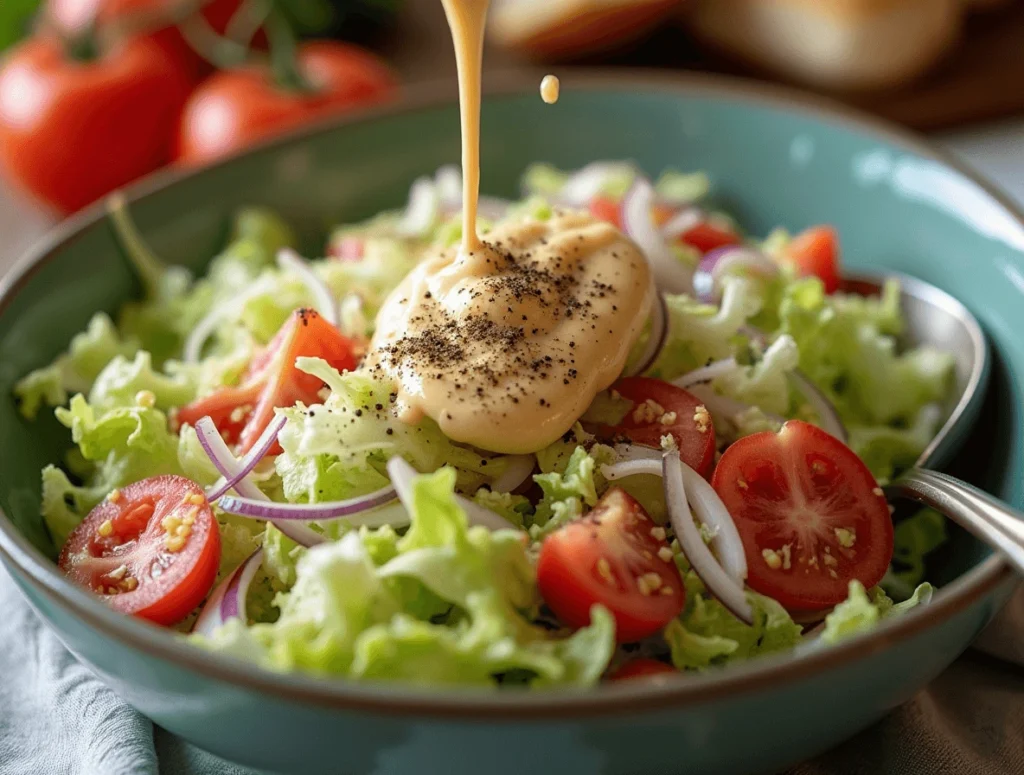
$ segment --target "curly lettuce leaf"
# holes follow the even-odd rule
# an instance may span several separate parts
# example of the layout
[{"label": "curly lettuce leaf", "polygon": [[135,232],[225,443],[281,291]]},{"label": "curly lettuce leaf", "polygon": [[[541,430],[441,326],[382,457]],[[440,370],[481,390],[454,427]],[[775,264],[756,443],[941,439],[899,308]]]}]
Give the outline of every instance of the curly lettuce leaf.
[{"label": "curly lettuce leaf", "polygon": [[[562,462],[559,456],[555,456],[556,467],[545,473],[535,475],[534,480],[540,487],[543,493],[532,519],[530,534],[534,540],[539,540],[582,514],[585,507],[593,507],[597,502],[600,489],[606,484],[599,472],[599,465],[613,463],[616,456],[614,450],[604,445],[594,445],[589,452],[583,446],[577,446],[566,461]],[[542,461],[542,471],[546,464]]]},{"label": "curly lettuce leaf", "polygon": [[939,513],[931,509],[922,509],[915,514],[897,523],[894,529],[894,543],[893,566],[882,583],[888,593],[898,599],[910,597],[913,589],[923,581],[925,574],[925,560],[927,556],[946,542],[948,538],[946,519]]},{"label": "curly lettuce leaf", "polygon": [[918,586],[910,598],[900,604],[894,604],[881,588],[875,587],[867,591],[859,581],[850,581],[847,600],[839,604],[825,619],[825,626],[820,637],[822,644],[834,644],[845,639],[871,630],[883,619],[900,615],[920,605],[928,605],[935,590],[931,584],[923,583]]},{"label": "curly lettuce leaf", "polygon": [[151,401],[153,406],[165,411],[188,403],[196,397],[196,386],[186,373],[161,373],[154,370],[150,353],[140,350],[131,361],[121,354],[112,359],[97,377],[89,393],[88,401],[95,411],[131,407],[141,402],[145,404]]},{"label": "curly lettuce leaf", "polygon": [[66,352],[62,354],[49,366],[33,371],[17,383],[14,390],[22,415],[28,419],[34,419],[42,406],[62,406],[66,404],[70,394],[77,392],[87,393],[103,369],[116,357],[132,357],[138,349],[138,343],[132,339],[123,339],[106,313],[97,313],[90,321],[86,330],[72,339]]}]

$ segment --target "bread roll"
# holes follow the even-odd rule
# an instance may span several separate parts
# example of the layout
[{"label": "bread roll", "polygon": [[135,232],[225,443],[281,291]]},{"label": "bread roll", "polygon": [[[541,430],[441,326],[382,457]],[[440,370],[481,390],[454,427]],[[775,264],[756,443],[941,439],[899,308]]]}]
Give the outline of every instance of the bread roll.
[{"label": "bread roll", "polygon": [[641,36],[672,14],[681,0],[494,0],[490,13],[489,31],[494,42],[534,58],[545,59],[561,59],[613,48]]},{"label": "bread roll", "polygon": [[851,90],[873,89],[901,83],[925,71],[950,49],[958,37],[965,12],[964,0],[694,0],[687,18],[697,36],[728,52],[801,82],[830,89]]}]

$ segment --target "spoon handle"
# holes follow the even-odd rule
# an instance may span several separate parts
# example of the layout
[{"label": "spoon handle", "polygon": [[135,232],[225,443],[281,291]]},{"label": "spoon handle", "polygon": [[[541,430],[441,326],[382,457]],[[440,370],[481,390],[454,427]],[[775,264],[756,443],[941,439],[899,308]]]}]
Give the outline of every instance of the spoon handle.
[{"label": "spoon handle", "polygon": [[966,483],[945,474],[913,467],[885,488],[889,498],[901,496],[917,501],[935,509],[963,527],[1001,553],[1020,573],[1024,575],[1024,514],[1011,508],[997,499]]}]

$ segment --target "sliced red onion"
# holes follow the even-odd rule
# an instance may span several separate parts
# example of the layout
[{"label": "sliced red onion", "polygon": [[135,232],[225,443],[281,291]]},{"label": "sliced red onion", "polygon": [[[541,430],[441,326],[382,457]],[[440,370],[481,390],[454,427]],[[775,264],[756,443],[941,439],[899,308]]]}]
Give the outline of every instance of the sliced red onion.
[{"label": "sliced red onion", "polygon": [[652,209],[656,193],[649,181],[641,176],[635,182],[622,201],[622,214],[623,230],[638,246],[646,257],[653,273],[658,288],[664,292],[676,294],[692,292],[693,271],[679,259],[654,222]]},{"label": "sliced red onion", "polygon": [[399,235],[407,237],[423,237],[435,223],[438,216],[440,203],[434,182],[429,178],[423,177],[415,181],[410,190],[409,200],[404,213],[396,228]]},{"label": "sliced red onion", "polygon": [[817,415],[822,429],[831,435],[845,443],[848,441],[848,434],[835,407],[810,379],[797,369],[789,373],[791,380]]},{"label": "sliced red onion", "polygon": [[673,385],[684,389],[688,389],[696,385],[707,384],[720,377],[731,373],[740,367],[734,357],[724,359],[713,362],[705,366],[692,371],[672,381]]},{"label": "sliced red onion", "polygon": [[337,302],[334,295],[325,283],[320,279],[303,258],[290,248],[284,248],[277,253],[277,263],[282,270],[289,271],[297,274],[313,296],[315,307],[322,317],[334,326],[338,326],[338,317]]},{"label": "sliced red onion", "polygon": [[[278,435],[288,419],[281,414],[276,416],[263,432],[248,453],[238,461],[238,471],[230,477],[223,476],[206,490],[207,497],[210,502],[216,501],[233,488],[243,479],[249,475],[260,461],[265,457],[277,440]],[[209,438],[210,428],[214,424],[209,416],[200,419],[197,423],[197,435],[199,431],[199,425],[203,424],[204,432]],[[204,444],[204,449],[209,453]]]},{"label": "sliced red onion", "polygon": [[693,569],[704,583],[710,593],[715,597],[738,618],[749,625],[753,625],[753,612],[742,586],[724,570],[705,543],[690,512],[684,480],[683,465],[677,450],[665,451],[662,462],[664,488],[666,504],[672,526],[683,552]]},{"label": "sliced red onion", "polygon": [[620,175],[635,175],[637,171],[635,166],[628,162],[593,162],[573,173],[569,176],[562,188],[554,198],[557,203],[573,207],[586,207],[597,196],[602,193],[607,182],[610,178]]},{"label": "sliced red onion", "polygon": [[[226,444],[210,418],[204,417],[198,421],[195,428],[201,445],[215,466],[226,479],[231,479],[240,471],[241,465]],[[324,536],[304,525],[284,521],[274,523],[279,530],[294,541],[307,547],[322,543],[326,540]],[[255,500],[269,501],[270,499],[255,485],[244,476],[234,483],[233,489],[243,497]]]},{"label": "sliced red onion", "polygon": [[626,376],[634,376],[642,373],[648,369],[657,359],[664,347],[668,332],[668,311],[663,295],[655,288],[651,317],[651,328],[643,351],[636,361],[636,365],[627,369]]},{"label": "sliced red onion", "polygon": [[514,491],[531,475],[536,465],[536,458],[532,455],[510,455],[503,458],[506,463],[505,471],[491,483],[490,488],[493,492],[506,493]]},{"label": "sliced red onion", "polygon": [[231,619],[238,618],[246,621],[246,601],[249,588],[262,561],[264,550],[258,549],[237,568],[222,580],[212,592],[192,628],[192,633],[211,637],[218,628]]},{"label": "sliced red onion", "polygon": [[316,503],[284,503],[226,495],[220,499],[218,505],[224,512],[276,522],[289,521],[307,522],[332,520],[344,517],[356,525],[362,524],[355,516],[393,502],[397,497],[394,487],[389,485],[373,493],[345,500]]},{"label": "sliced red onion", "polygon": [[774,277],[778,272],[778,265],[770,258],[760,251],[742,246],[731,245],[712,250],[705,254],[698,265],[693,281],[698,296],[702,301],[709,302],[717,300],[720,294],[722,277],[739,270],[745,273],[767,278]]},{"label": "sliced red onion", "polygon": [[[701,522],[716,532],[712,542],[719,554],[722,566],[732,579],[742,586],[748,572],[746,557],[738,531],[726,507],[709,483],[685,463],[682,467],[682,474],[689,501]],[[652,475],[660,477],[664,475],[662,459],[665,453],[650,447],[630,444],[615,445],[618,462],[601,466],[601,474],[610,481],[636,475]]]},{"label": "sliced red onion", "polygon": [[[412,482],[419,474],[412,466],[399,456],[395,456],[388,461],[387,469],[396,493],[409,514],[413,513],[412,492]],[[470,525],[481,525],[491,530],[514,529],[513,525],[499,515],[462,496],[456,494],[455,499],[465,511]]]},{"label": "sliced red onion", "polygon": [[670,241],[674,240],[702,223],[705,217],[705,215],[701,209],[691,205],[680,210],[671,217],[662,227],[662,233],[665,239]]}]

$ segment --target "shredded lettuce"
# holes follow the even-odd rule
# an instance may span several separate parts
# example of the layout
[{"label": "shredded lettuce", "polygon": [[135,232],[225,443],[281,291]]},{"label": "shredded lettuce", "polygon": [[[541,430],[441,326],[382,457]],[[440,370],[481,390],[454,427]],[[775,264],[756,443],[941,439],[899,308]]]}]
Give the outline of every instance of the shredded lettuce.
[{"label": "shredded lettuce", "polygon": [[[600,465],[615,462],[615,452],[609,447],[595,444],[589,452],[582,446],[576,447],[566,462],[544,473],[535,475],[534,480],[541,488],[543,495],[537,505],[530,529],[531,538],[537,541],[583,514],[584,507],[592,507],[597,504],[599,490],[604,488],[605,482],[598,472]],[[546,467],[542,459],[542,470]]]}]

